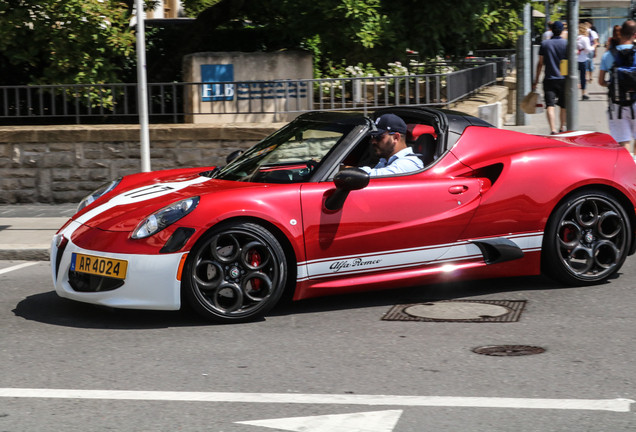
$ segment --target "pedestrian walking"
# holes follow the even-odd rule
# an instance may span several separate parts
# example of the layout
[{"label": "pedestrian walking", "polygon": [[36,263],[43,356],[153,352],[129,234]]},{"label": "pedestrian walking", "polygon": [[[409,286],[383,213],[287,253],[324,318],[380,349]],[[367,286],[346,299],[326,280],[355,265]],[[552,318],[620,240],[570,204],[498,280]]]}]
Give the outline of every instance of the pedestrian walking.
[{"label": "pedestrian walking", "polygon": [[590,41],[588,29],[587,25],[584,22],[579,25],[579,33],[576,40],[578,52],[578,68],[580,80],[579,86],[582,93],[582,100],[587,100],[590,98],[586,94],[586,75],[588,56],[593,50]]},{"label": "pedestrian walking", "polygon": [[[546,112],[551,134],[555,134],[566,129],[565,77],[561,75],[560,67],[561,61],[567,59],[567,41],[561,37],[564,27],[562,21],[555,21],[552,27],[553,37],[542,42],[539,51],[538,61],[535,79],[532,86],[533,92],[536,88],[544,65],[545,63],[545,74],[543,82],[543,86],[546,108]],[[556,109],[555,105],[560,107],[559,117],[560,119],[560,127],[558,131],[555,124]]]},{"label": "pedestrian walking", "polygon": [[593,24],[587,21],[589,39],[592,47],[592,52],[589,53],[586,65],[588,83],[591,83],[593,79],[594,65],[594,59],[596,55],[596,48],[600,45],[598,32]]},{"label": "pedestrian walking", "polygon": [[542,41],[549,39],[553,36],[552,30],[551,29],[554,23],[553,21],[549,21],[548,24],[548,30],[543,33],[542,36]]},{"label": "pedestrian walking", "polygon": [[631,67],[634,63],[634,41],[636,37],[636,22],[627,19],[620,28],[620,36],[618,45],[610,45],[610,50],[602,54],[598,84],[604,87],[610,87],[609,96],[609,104],[607,112],[610,135],[620,144],[631,152],[631,140],[636,137],[636,117],[634,113],[634,106],[636,99],[635,94],[615,94],[620,92],[616,74],[611,74],[610,80],[605,79],[607,73],[615,70],[614,66]]},{"label": "pedestrian walking", "polygon": [[609,51],[611,47],[619,45],[621,36],[620,35],[621,26],[617,25],[614,25],[612,33],[612,37],[607,40],[605,45],[606,51]]}]

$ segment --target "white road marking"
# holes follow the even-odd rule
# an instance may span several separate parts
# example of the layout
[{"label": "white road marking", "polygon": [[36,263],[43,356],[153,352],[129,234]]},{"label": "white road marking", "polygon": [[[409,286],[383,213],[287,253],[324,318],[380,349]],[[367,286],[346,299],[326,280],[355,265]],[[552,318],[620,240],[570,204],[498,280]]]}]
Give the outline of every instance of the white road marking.
[{"label": "white road marking", "polygon": [[29,262],[10,267],[0,270],[0,274],[8,273],[9,272],[34,265],[38,263],[37,261],[35,262]]},{"label": "white road marking", "polygon": [[414,396],[368,395],[306,394],[201,392],[141,391],[84,390],[62,389],[36,389],[0,388],[0,397],[33,398],[103,399],[112,400],[176,401],[197,402],[279,403],[290,404],[327,404],[340,405],[450,407],[502,408],[552,409],[575,410],[593,410],[623,412],[630,412],[630,405],[636,401],[628,399],[555,399],[476,397]]},{"label": "white road marking", "polygon": [[368,412],[345,414],[302,417],[271,419],[266,420],[246,421],[234,422],[238,424],[244,424],[282,430],[297,432],[392,432],[396,425],[403,411],[401,410]]}]

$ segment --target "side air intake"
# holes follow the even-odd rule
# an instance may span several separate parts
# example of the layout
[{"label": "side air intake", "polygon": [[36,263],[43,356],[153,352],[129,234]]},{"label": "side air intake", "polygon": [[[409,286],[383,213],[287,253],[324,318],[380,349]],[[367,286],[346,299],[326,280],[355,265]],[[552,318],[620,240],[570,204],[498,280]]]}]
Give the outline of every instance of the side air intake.
[{"label": "side air intake", "polygon": [[478,246],[483,254],[486,264],[493,264],[524,258],[524,252],[512,241],[504,238],[494,239],[472,240],[470,242]]}]

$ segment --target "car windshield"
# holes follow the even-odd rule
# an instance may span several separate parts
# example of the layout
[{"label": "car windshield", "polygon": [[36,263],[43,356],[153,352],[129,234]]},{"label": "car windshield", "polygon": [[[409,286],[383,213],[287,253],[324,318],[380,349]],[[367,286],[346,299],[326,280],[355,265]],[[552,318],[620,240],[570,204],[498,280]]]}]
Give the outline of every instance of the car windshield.
[{"label": "car windshield", "polygon": [[226,180],[265,183],[296,183],[308,181],[312,174],[325,158],[327,154],[339,144],[355,126],[351,124],[344,124],[320,122],[309,120],[296,120],[259,143],[226,166],[212,174],[213,178]]}]

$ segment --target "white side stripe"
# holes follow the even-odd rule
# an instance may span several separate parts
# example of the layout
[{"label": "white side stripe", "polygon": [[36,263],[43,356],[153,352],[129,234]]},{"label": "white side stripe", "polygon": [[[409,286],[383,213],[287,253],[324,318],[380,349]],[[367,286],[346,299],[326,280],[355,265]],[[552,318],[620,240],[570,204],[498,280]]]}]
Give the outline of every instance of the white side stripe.
[{"label": "white side stripe", "polygon": [[[297,264],[297,281],[343,275],[359,274],[377,271],[390,270],[454,261],[459,261],[481,257],[482,253],[478,246],[468,241],[461,241],[457,243],[436,245],[418,248],[412,248],[327,258],[306,261]],[[482,240],[505,238],[513,242],[524,252],[531,252],[540,251],[543,239],[543,232],[518,234],[486,238]]]},{"label": "white side stripe", "polygon": [[0,397],[29,398],[97,399],[121,400],[169,401],[211,402],[268,403],[307,404],[361,405],[373,406],[378,405],[391,406],[448,407],[505,408],[551,409],[574,410],[590,410],[624,412],[630,412],[630,405],[636,401],[628,399],[557,399],[525,398],[469,397],[417,396],[367,395],[251,393],[192,392],[156,391],[119,391],[97,390],[41,389],[0,388]]},{"label": "white side stripe", "polygon": [[[480,249],[474,244],[467,241],[461,241],[456,243],[427,246],[419,248],[399,249],[388,251],[319,259],[298,263],[298,281],[319,278],[386,270],[390,270],[451,261],[459,261],[482,256]],[[489,239],[505,238],[515,243],[523,252],[533,252],[541,249],[541,245],[543,241],[543,233],[526,233],[505,236],[491,237]]]}]

